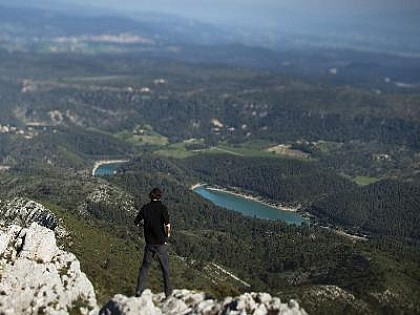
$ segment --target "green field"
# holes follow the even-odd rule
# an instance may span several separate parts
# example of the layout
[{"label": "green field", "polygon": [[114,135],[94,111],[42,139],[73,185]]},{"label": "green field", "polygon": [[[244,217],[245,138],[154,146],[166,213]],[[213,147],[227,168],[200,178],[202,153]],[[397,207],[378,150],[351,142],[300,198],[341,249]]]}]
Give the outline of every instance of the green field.
[{"label": "green field", "polygon": [[136,126],[132,131],[124,130],[119,132],[115,134],[116,137],[134,146],[142,146],[146,145],[157,146],[166,146],[169,142],[167,137],[161,135],[153,130],[153,128],[149,125],[144,126]]},{"label": "green field", "polygon": [[380,180],[381,180],[381,178],[365,176],[357,176],[353,178],[352,178],[358,185],[363,186],[367,185],[372,184]]},{"label": "green field", "polygon": [[185,158],[199,154],[227,154],[244,157],[287,158],[309,161],[310,159],[296,155],[284,154],[280,153],[270,152],[267,150],[274,145],[264,141],[247,142],[240,144],[229,144],[225,142],[222,142],[217,145],[199,149],[192,149],[188,147],[188,142],[184,141],[179,143],[172,144],[158,149],[158,150],[154,152],[161,156],[179,158]]}]

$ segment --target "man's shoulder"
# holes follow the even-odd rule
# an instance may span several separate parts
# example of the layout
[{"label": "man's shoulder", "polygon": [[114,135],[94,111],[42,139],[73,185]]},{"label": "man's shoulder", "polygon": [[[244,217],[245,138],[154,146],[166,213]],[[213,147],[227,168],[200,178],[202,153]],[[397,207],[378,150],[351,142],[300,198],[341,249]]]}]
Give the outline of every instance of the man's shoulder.
[{"label": "man's shoulder", "polygon": [[162,210],[167,210],[167,206],[160,201],[151,201],[143,206],[143,209],[150,209],[155,211]]}]

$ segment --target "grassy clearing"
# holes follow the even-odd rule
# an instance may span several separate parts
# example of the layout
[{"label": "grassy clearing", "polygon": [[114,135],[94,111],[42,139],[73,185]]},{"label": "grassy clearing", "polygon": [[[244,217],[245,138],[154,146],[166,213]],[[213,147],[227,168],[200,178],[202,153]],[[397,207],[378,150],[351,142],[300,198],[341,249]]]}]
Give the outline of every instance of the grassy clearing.
[{"label": "grassy clearing", "polygon": [[235,145],[221,144],[216,147],[221,153],[225,153],[229,151],[237,155],[253,157],[268,157],[273,155],[265,150],[271,144],[261,141],[256,142],[247,142],[240,144]]},{"label": "grassy clearing", "polygon": [[369,185],[381,180],[381,178],[377,177],[364,176],[360,175],[356,176],[351,176],[344,174],[340,174],[344,177],[354,182],[358,185],[360,186],[364,186]]},{"label": "grassy clearing", "polygon": [[164,146],[168,145],[169,141],[167,137],[163,136],[155,131],[151,125],[138,125],[133,128],[133,130],[124,130],[114,134],[115,137],[130,144],[134,146]]},{"label": "grassy clearing", "polygon": [[[188,149],[186,142],[180,142],[160,149],[154,152],[162,156],[169,157],[180,158],[180,159],[189,157],[193,156],[197,154],[230,154],[240,156],[261,156],[261,152],[258,152],[258,150],[254,149],[236,146],[231,146],[223,144],[216,146],[203,149]],[[265,156],[270,156],[270,154],[266,154]]]},{"label": "grassy clearing", "polygon": [[351,179],[358,184],[360,186],[364,186],[372,184],[382,179],[377,177],[361,176],[356,176]]},{"label": "grassy clearing", "polygon": [[310,159],[310,154],[297,149],[292,149],[290,145],[278,144],[280,145],[273,146],[267,149],[266,150],[271,153],[272,153],[286,157],[297,159],[304,160]]},{"label": "grassy clearing", "polygon": [[296,154],[291,154],[287,153],[283,154],[276,152],[271,152],[266,149],[274,145],[271,143],[260,141],[255,142],[248,142],[240,144],[234,144],[221,143],[216,146],[200,149],[192,149],[188,148],[188,142],[183,142],[172,144],[163,148],[160,148],[154,152],[161,156],[168,157],[172,157],[181,159],[193,156],[197,154],[228,154],[245,157],[285,158],[306,161],[311,161],[309,157]]},{"label": "grassy clearing", "polygon": [[235,144],[221,143],[215,146],[200,149],[190,150],[186,147],[185,143],[177,144],[177,148],[181,148],[186,151],[189,152],[190,156],[194,154],[230,154],[239,156],[258,157],[267,157],[274,156],[270,153],[264,150],[270,145],[265,142],[260,141],[258,142],[248,142],[240,144]]},{"label": "grassy clearing", "polygon": [[271,158],[290,159],[294,159],[304,161],[310,161],[311,159],[305,155],[297,154],[293,151],[292,153],[288,152],[283,153],[281,152],[267,150],[274,145],[271,143],[260,141],[256,142],[248,142],[240,144],[235,145],[221,144],[217,146],[201,151],[202,152],[217,154],[218,153],[229,154],[248,157],[262,157],[266,158],[271,157]]}]

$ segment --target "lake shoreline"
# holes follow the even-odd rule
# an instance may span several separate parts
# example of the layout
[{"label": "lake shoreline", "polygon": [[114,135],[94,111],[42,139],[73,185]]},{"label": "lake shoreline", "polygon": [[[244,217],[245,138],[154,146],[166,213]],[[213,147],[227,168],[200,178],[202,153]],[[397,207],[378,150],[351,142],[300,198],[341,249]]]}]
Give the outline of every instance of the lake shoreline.
[{"label": "lake shoreline", "polygon": [[200,187],[204,187],[209,190],[214,191],[218,191],[230,194],[254,201],[273,208],[279,210],[297,213],[300,208],[300,206],[294,207],[278,204],[273,203],[259,196],[252,195],[248,193],[246,193],[238,189],[231,189],[220,187],[211,186],[207,184],[203,183],[198,183],[191,186],[190,189],[194,190]]},{"label": "lake shoreline", "polygon": [[98,168],[104,165],[118,163],[126,163],[130,161],[127,159],[120,159],[118,160],[104,160],[96,161],[92,170],[92,176],[96,176],[96,174],[95,174]]}]

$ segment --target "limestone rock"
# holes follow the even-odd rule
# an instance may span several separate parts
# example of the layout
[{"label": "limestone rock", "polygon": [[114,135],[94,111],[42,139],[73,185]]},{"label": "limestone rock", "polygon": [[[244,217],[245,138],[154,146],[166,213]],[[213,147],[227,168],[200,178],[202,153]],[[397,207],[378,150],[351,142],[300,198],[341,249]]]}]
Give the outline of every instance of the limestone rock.
[{"label": "limestone rock", "polygon": [[335,308],[340,308],[344,311],[345,310],[349,313],[371,314],[373,311],[367,303],[361,299],[356,298],[353,294],[335,285],[317,285],[309,288],[302,293],[305,297],[305,302],[310,308],[314,310],[318,310],[319,306],[325,305],[336,305]]},{"label": "limestone rock", "polygon": [[354,295],[339,287],[334,285],[324,285],[322,286],[314,287],[309,293],[308,291],[308,295],[312,297],[317,298],[318,301],[325,300],[334,300],[339,299],[351,301],[355,300],[355,296]]},{"label": "limestone rock", "polygon": [[134,213],[136,210],[134,204],[133,198],[128,194],[122,190],[118,188],[112,186],[108,184],[102,184],[95,188],[86,198],[84,202],[78,208],[79,213],[85,215],[88,213],[92,214],[97,217],[101,217],[107,213],[107,209],[111,207],[115,209],[119,209],[120,213],[127,214]]},{"label": "limestone rock", "polygon": [[158,294],[153,294],[147,289],[140,298],[133,297],[129,298],[119,294],[109,301],[100,311],[100,315],[129,315],[164,314],[198,314],[203,315],[226,314],[232,315],[237,314],[252,314],[257,315],[267,314],[300,315],[307,314],[293,299],[287,303],[281,303],[279,298],[274,298],[266,293],[246,293],[235,298],[229,297],[222,302],[217,301],[211,298],[204,293],[185,290],[174,290],[173,295],[166,300],[162,293]]},{"label": "limestone rock", "polygon": [[68,314],[72,309],[76,309],[78,313],[85,314],[97,312],[96,296],[92,285],[80,268],[80,264],[74,255],[57,248],[54,232],[33,222],[29,227],[25,228],[14,225],[0,231],[0,310],[2,314]]},{"label": "limestone rock", "polygon": [[24,227],[29,227],[34,221],[40,225],[48,228],[54,231],[59,225],[59,221],[55,215],[51,211],[47,209],[42,205],[34,201],[21,198],[17,197],[9,201],[0,202],[0,217],[2,221],[3,225],[18,225]]},{"label": "limestone rock", "polygon": [[148,315],[158,315],[162,314],[161,310],[154,305],[152,298],[153,297],[150,291],[146,290],[141,297],[130,297],[130,298],[120,294],[115,295],[99,312],[100,315],[121,315],[125,314]]}]

